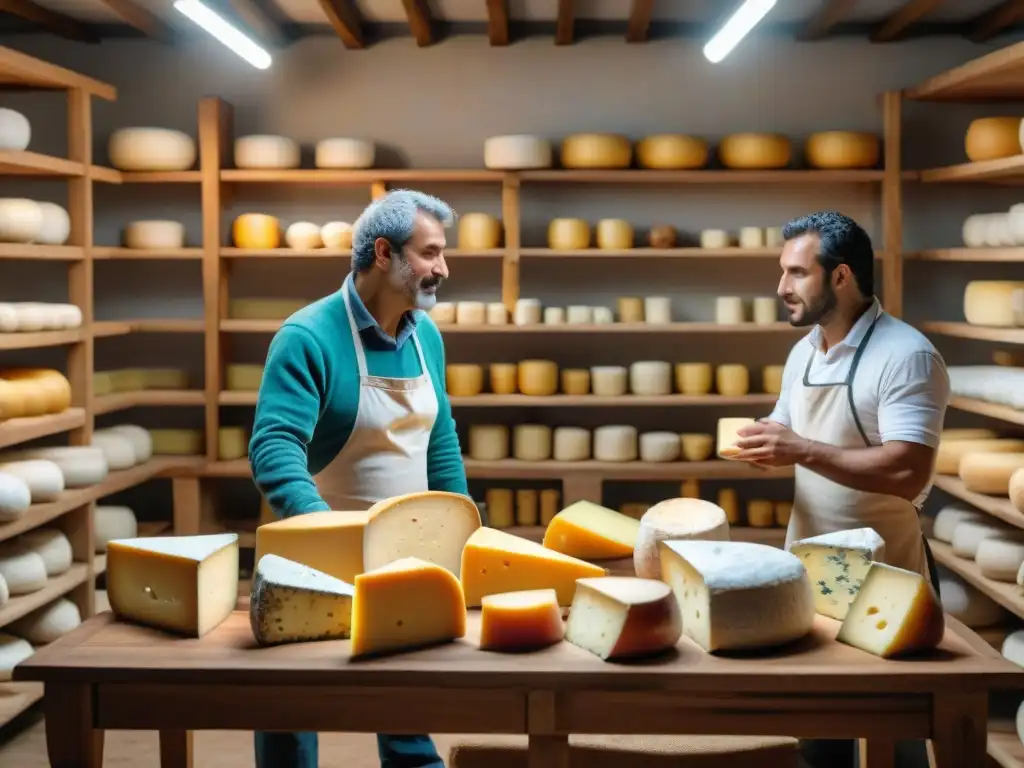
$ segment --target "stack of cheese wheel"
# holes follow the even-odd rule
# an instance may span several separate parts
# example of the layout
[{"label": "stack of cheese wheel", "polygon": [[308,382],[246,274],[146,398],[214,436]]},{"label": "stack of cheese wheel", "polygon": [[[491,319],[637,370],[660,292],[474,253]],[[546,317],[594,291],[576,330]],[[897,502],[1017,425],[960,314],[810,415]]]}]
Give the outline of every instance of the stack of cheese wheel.
[{"label": "stack of cheese wheel", "polygon": [[78,306],[70,304],[31,302],[21,302],[17,303],[0,303],[0,333],[52,331],[73,329],[82,326],[82,313]]},{"label": "stack of cheese wheel", "polygon": [[951,392],[954,396],[971,398],[1024,411],[1024,369],[999,365],[993,366],[949,366],[948,371]]},{"label": "stack of cheese wheel", "polygon": [[5,582],[10,596],[18,596],[33,593],[45,587],[48,580],[66,573],[73,564],[72,548],[67,535],[55,528],[45,527],[33,529],[14,538],[0,543],[0,580]]},{"label": "stack of cheese wheel", "polygon": [[490,169],[513,170],[551,168],[553,155],[551,142],[541,137],[530,135],[504,135],[486,138],[484,145],[484,166]]},{"label": "stack of cheese wheel", "polygon": [[718,157],[722,164],[729,169],[757,170],[778,169],[785,168],[790,162],[792,154],[791,142],[784,136],[777,134],[755,133],[737,133],[724,137],[718,147]]},{"label": "stack of cheese wheel", "polygon": [[55,642],[79,626],[82,621],[81,613],[77,605],[69,599],[62,597],[46,605],[11,623],[7,628],[10,634],[24,639],[36,646],[42,646]]},{"label": "stack of cheese wheel", "polygon": [[166,172],[183,171],[191,169],[197,157],[196,143],[191,137],[181,131],[151,127],[131,127],[117,130],[110,137],[108,144],[108,153],[111,164],[119,170],[133,172]]},{"label": "stack of cheese wheel", "polygon": [[186,238],[184,225],[180,222],[171,220],[140,220],[127,223],[123,233],[123,243],[125,247],[135,249],[177,249],[185,247]]},{"label": "stack of cheese wheel", "polygon": [[566,136],[561,142],[560,151],[561,166],[568,169],[624,169],[630,167],[632,160],[632,146],[629,140],[620,135],[595,133],[583,133]]},{"label": "stack of cheese wheel", "polygon": [[935,471],[939,474],[948,475],[959,475],[962,461],[967,455],[980,453],[989,454],[997,452],[1004,453],[1017,453],[1024,452],[1024,439],[991,437],[955,439],[947,439],[944,431],[940,436],[940,444],[937,451]]},{"label": "stack of cheese wheel", "polygon": [[136,452],[136,446],[132,439],[121,431],[108,429],[94,431],[90,445],[100,449],[103,453],[109,471],[118,471],[130,469],[145,460],[139,457]]},{"label": "stack of cheese wheel", "polygon": [[981,162],[1019,155],[1022,150],[1020,135],[1021,117],[996,116],[975,119],[969,125],[965,135],[965,154],[971,162]]},{"label": "stack of cheese wheel", "polygon": [[0,242],[19,243],[34,243],[42,236],[44,225],[44,212],[39,203],[34,200],[23,198],[0,198]]},{"label": "stack of cheese wheel", "polygon": [[280,223],[277,218],[266,214],[254,213],[247,213],[239,216],[234,220],[232,228],[232,238],[236,247],[244,249],[265,250],[280,248],[281,232]]},{"label": "stack of cheese wheel", "polygon": [[301,160],[300,148],[297,142],[287,137],[275,135],[250,135],[237,138],[234,144],[234,163],[238,169],[290,169],[299,167]]},{"label": "stack of cheese wheel", "polygon": [[345,169],[364,169],[372,167],[375,159],[375,146],[373,142],[352,138],[336,137],[319,140],[316,145],[314,163],[317,168]]},{"label": "stack of cheese wheel", "polygon": [[709,148],[707,142],[698,137],[680,134],[657,134],[645,137],[637,143],[635,149],[637,164],[640,168],[663,170],[698,169],[707,165],[709,157]]},{"label": "stack of cheese wheel", "polygon": [[62,412],[71,406],[71,387],[66,377],[58,371],[50,369],[9,369],[0,371],[0,420],[47,415]]},{"label": "stack of cheese wheel", "polygon": [[966,321],[972,325],[999,327],[1017,327],[1024,326],[1024,281],[996,280],[974,280],[967,284],[964,296],[964,313]]},{"label": "stack of cheese wheel", "polygon": [[48,446],[11,451],[0,455],[0,462],[14,462],[30,460],[44,460],[52,462],[58,466],[63,476],[65,488],[69,489],[93,486],[103,481],[108,475],[109,467],[104,449],[96,446]]},{"label": "stack of cheese wheel", "polygon": [[868,169],[877,166],[880,155],[880,142],[876,135],[864,132],[835,130],[810,134],[806,141],[804,149],[805,157],[809,166],[819,169],[837,170],[846,169]]},{"label": "stack of cheese wheel", "polygon": [[1008,496],[1010,479],[1014,472],[1024,467],[1024,452],[970,452],[961,458],[959,466],[959,476],[967,491],[982,494],[1000,496]]},{"label": "stack of cheese wheel", "polygon": [[468,213],[461,216],[458,225],[458,249],[463,250],[486,250],[495,249],[500,246],[502,237],[502,228],[501,223],[496,217],[483,213]]}]

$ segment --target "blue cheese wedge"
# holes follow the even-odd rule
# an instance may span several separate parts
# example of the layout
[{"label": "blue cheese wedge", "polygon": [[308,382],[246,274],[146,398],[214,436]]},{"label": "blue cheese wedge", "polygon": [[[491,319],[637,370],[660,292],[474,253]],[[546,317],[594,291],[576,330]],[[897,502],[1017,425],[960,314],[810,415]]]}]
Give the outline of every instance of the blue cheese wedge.
[{"label": "blue cheese wedge", "polygon": [[793,542],[788,550],[805,565],[814,591],[815,612],[839,620],[845,619],[850,605],[856,597],[872,562],[885,560],[885,543],[881,536],[871,528],[866,527],[823,534]]}]

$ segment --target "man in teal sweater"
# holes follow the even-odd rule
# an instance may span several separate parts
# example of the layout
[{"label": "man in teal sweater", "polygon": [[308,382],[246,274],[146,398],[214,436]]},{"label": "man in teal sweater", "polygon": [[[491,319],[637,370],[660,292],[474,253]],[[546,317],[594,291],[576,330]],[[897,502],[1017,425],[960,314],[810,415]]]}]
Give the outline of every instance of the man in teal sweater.
[{"label": "man in teal sweater", "polygon": [[[321,510],[365,510],[381,499],[412,492],[438,490],[468,494],[466,477],[445,383],[445,355],[440,331],[426,313],[436,302],[436,291],[447,277],[445,229],[455,216],[443,201],[416,191],[396,190],[370,204],[353,226],[353,268],[338,291],[309,305],[287,319],[270,344],[258,398],[249,454],[254,482],[276,514],[285,517]],[[318,768],[317,733],[258,732],[255,736],[256,768]],[[382,768],[443,768],[444,764],[428,735],[377,735]]]}]

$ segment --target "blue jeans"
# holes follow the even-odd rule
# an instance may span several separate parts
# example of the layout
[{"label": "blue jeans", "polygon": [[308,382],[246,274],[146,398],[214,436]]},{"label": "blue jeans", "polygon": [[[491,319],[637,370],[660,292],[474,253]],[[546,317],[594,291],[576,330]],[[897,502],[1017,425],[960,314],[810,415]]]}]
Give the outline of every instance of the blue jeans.
[{"label": "blue jeans", "polygon": [[[255,732],[256,768],[318,768],[318,734],[314,732],[289,733],[285,732]],[[427,735],[391,735],[377,734],[378,750],[382,768],[444,768],[444,762],[438,754],[431,738]]]}]

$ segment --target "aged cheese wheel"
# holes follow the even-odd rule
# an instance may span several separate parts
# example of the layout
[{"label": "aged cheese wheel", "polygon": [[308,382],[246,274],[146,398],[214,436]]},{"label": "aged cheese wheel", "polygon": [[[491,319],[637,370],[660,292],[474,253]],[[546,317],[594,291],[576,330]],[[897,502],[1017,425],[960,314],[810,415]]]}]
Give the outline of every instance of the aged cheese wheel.
[{"label": "aged cheese wheel", "polygon": [[446,383],[448,395],[455,397],[470,397],[480,394],[483,389],[483,366],[476,364],[447,364],[446,369]]},{"label": "aged cheese wheel", "polygon": [[[54,502],[64,490],[64,476],[60,469],[54,462],[46,460],[27,460],[4,463],[0,463],[0,521],[5,520],[4,513],[5,505],[2,480],[4,476],[17,478],[27,486],[32,504]],[[19,517],[29,506],[18,503],[16,507],[16,513]],[[20,501],[23,497],[19,491],[13,498]],[[8,503],[13,496],[8,495]]]},{"label": "aged cheese wheel", "polygon": [[678,434],[665,431],[653,431],[639,434],[639,456],[641,461],[656,463],[665,462],[673,462],[679,459],[681,448],[680,440]]},{"label": "aged cheese wheel", "polygon": [[40,555],[44,562],[48,577],[54,577],[67,571],[72,565],[73,557],[71,544],[66,534],[56,528],[37,528],[24,533],[17,539],[20,543]]},{"label": "aged cheese wheel", "polygon": [[618,462],[635,461],[638,456],[638,441],[637,430],[634,426],[620,425],[606,425],[595,428],[593,435],[593,448],[594,458],[599,461]]},{"label": "aged cheese wheel", "polygon": [[[71,406],[71,386],[66,377],[58,371],[52,369],[32,368],[0,369],[0,419],[34,416],[62,412]],[[19,313],[19,323],[23,319]]]},{"label": "aged cheese wheel", "polygon": [[745,320],[744,303],[742,297],[732,296],[716,297],[715,310],[715,320],[717,324],[723,324],[727,325],[738,324],[742,324]]},{"label": "aged cheese wheel", "polygon": [[614,323],[614,314],[610,308],[602,306],[592,307],[592,316],[594,324],[610,324]]},{"label": "aged cheese wheel", "polygon": [[659,542],[666,540],[698,539],[716,541],[726,541],[730,539],[728,522],[724,509],[710,502],[693,498],[676,498],[662,501],[646,510],[641,517],[634,552],[634,567],[636,575],[643,578],[661,579]]},{"label": "aged cheese wheel", "polygon": [[1024,452],[1024,439],[1012,438],[995,438],[993,439],[960,439],[948,440],[940,439],[940,443],[936,457],[936,473],[948,475],[958,475],[963,457],[970,453],[986,453],[1001,452],[1005,453]]},{"label": "aged cheese wheel", "polygon": [[623,136],[612,134],[582,133],[567,136],[562,140],[559,153],[562,167],[577,169],[606,169],[629,168],[632,161],[632,144]]},{"label": "aged cheese wheel", "polygon": [[792,502],[786,501],[779,501],[774,503],[774,516],[776,525],[782,526],[784,527],[788,525],[792,511]]},{"label": "aged cheese wheel", "polygon": [[303,222],[290,223],[285,233],[285,241],[289,248],[300,250],[309,250],[322,248],[324,244],[321,235],[321,227],[311,222]]},{"label": "aged cheese wheel", "polygon": [[677,232],[674,227],[667,225],[659,225],[651,228],[648,235],[648,243],[651,248],[660,249],[670,249],[676,246],[677,240]]},{"label": "aged cheese wheel", "polygon": [[642,138],[635,146],[637,165],[643,168],[664,170],[675,169],[699,169],[707,165],[709,157],[709,148],[707,142],[698,137],[681,134],[656,134]]},{"label": "aged cheese wheel", "polygon": [[47,578],[46,565],[41,555],[16,540],[0,541],[0,578],[6,583],[9,595],[13,597],[32,593],[46,586]]},{"label": "aged cheese wheel", "polygon": [[58,245],[65,244],[70,234],[70,218],[67,210],[53,202],[38,202],[42,215],[42,222],[37,242],[41,244]]},{"label": "aged cheese wheel", "polygon": [[717,504],[726,513],[727,519],[730,524],[737,524],[739,521],[739,507],[738,496],[736,490],[732,488],[722,488],[718,493],[716,500]]},{"label": "aged cheese wheel", "polygon": [[258,391],[261,385],[264,371],[264,364],[242,364],[234,363],[225,366],[225,389],[229,391]]},{"label": "aged cheese wheel", "polygon": [[320,231],[320,235],[323,242],[324,247],[331,249],[344,250],[350,250],[352,247],[352,238],[353,228],[351,223],[339,221],[333,221],[324,224]]},{"label": "aged cheese wheel", "polygon": [[14,474],[0,470],[0,523],[11,522],[23,516],[29,509],[32,502],[31,491],[28,485],[24,479]]},{"label": "aged cheese wheel", "polygon": [[28,147],[31,140],[31,124],[25,115],[12,109],[6,108],[0,108],[0,150],[23,151]]},{"label": "aged cheese wheel", "polygon": [[544,307],[543,322],[546,325],[560,325],[565,324],[565,309],[562,307]]},{"label": "aged cheese wheel", "polygon": [[246,430],[242,427],[219,427],[218,432],[218,442],[217,455],[219,461],[230,461],[247,457],[249,436]]},{"label": "aged cheese wheel", "polygon": [[781,227],[770,227],[765,229],[765,246],[769,248],[774,248],[782,246],[784,242],[784,239]]},{"label": "aged cheese wheel", "polygon": [[128,438],[132,443],[136,457],[139,462],[144,462],[149,460],[152,456],[152,439],[148,430],[140,426],[131,424],[123,424],[111,427],[109,430],[97,430],[94,434],[108,431],[122,434]]},{"label": "aged cheese wheel", "polygon": [[489,302],[486,306],[486,325],[508,325],[509,317],[507,308],[503,302]]},{"label": "aged cheese wheel", "polygon": [[588,306],[580,305],[572,305],[566,308],[566,323],[572,325],[587,325],[593,323],[593,308]]},{"label": "aged cheese wheel", "polygon": [[31,243],[37,241],[42,233],[43,225],[43,212],[39,204],[33,200],[22,198],[0,198],[0,242],[21,243]]},{"label": "aged cheese wheel", "polygon": [[672,321],[671,306],[671,298],[667,296],[650,296],[644,298],[644,321],[649,324],[670,324]]},{"label": "aged cheese wheel", "polygon": [[1015,584],[1017,575],[1024,563],[1024,532],[1018,531],[1007,535],[984,538],[978,545],[975,556],[975,560],[983,576],[997,581]]},{"label": "aged cheese wheel", "polygon": [[654,396],[672,394],[672,364],[662,361],[638,361],[630,365],[630,390],[634,395],[647,396]]},{"label": "aged cheese wheel", "polygon": [[508,458],[509,452],[509,430],[506,425],[484,424],[474,424],[469,427],[469,458],[480,461],[498,461]]},{"label": "aged cheese wheel", "polygon": [[66,488],[80,488],[98,484],[106,478],[109,470],[105,455],[102,449],[92,446],[57,446],[30,449],[18,453],[18,458],[50,460],[57,464],[64,476]]},{"label": "aged cheese wheel", "polygon": [[588,460],[591,455],[591,432],[584,428],[563,426],[555,428],[553,436],[553,458],[557,461],[579,461]]},{"label": "aged cheese wheel", "polygon": [[557,489],[542,489],[540,492],[540,525],[547,527],[560,510],[560,502],[561,492]]},{"label": "aged cheese wheel", "polygon": [[702,433],[684,433],[680,435],[681,451],[683,458],[688,461],[705,461],[711,456],[714,450],[715,440],[715,436],[710,434]]},{"label": "aged cheese wheel", "polygon": [[542,318],[541,300],[530,298],[521,298],[516,301],[513,312],[513,323],[518,326],[521,326],[540,323]]},{"label": "aged cheese wheel", "polygon": [[232,232],[233,241],[236,247],[244,249],[274,249],[280,247],[281,232],[278,219],[267,214],[247,213],[239,216],[233,221]]},{"label": "aged cheese wheel", "polygon": [[485,303],[477,301],[459,301],[456,307],[456,323],[460,325],[484,325],[486,321],[486,307]]},{"label": "aged cheese wheel", "polygon": [[76,604],[65,598],[59,598],[47,605],[9,624],[10,633],[22,637],[35,645],[45,645],[56,641],[79,626],[82,620],[79,609]]},{"label": "aged cheese wheel", "polygon": [[452,302],[438,302],[428,313],[431,318],[435,323],[440,325],[447,324],[455,324],[457,315],[456,304]]},{"label": "aged cheese wheel", "polygon": [[35,650],[31,644],[23,638],[0,632],[0,682],[8,682],[12,680],[14,667],[32,656]]},{"label": "aged cheese wheel", "polygon": [[764,392],[770,394],[780,394],[782,389],[784,366],[780,365],[767,365],[762,370],[762,387]]},{"label": "aged cheese wheel", "polygon": [[675,367],[675,373],[676,387],[680,393],[691,396],[704,395],[711,392],[714,374],[712,365],[707,363],[678,363]]},{"label": "aged cheese wheel", "polygon": [[484,166],[490,169],[518,170],[547,168],[551,167],[553,154],[551,142],[538,136],[528,135],[501,135],[487,138],[484,143]]},{"label": "aged cheese wheel", "polygon": [[91,445],[100,449],[103,453],[109,470],[116,471],[129,469],[137,464],[137,460],[133,443],[125,435],[112,432],[101,432],[92,436]]},{"label": "aged cheese wheel", "polygon": [[806,140],[804,150],[806,161],[810,167],[822,169],[869,169],[878,165],[880,154],[880,143],[878,137],[872,133],[835,130],[815,133],[811,134]]},{"label": "aged cheese wheel", "polygon": [[1004,496],[1008,496],[1010,477],[1019,469],[1024,468],[1024,452],[1020,453],[968,453],[960,460],[959,473],[966,490],[978,493]]},{"label": "aged cheese wheel", "polygon": [[458,248],[462,250],[484,250],[495,249],[500,246],[502,237],[502,226],[500,220],[495,217],[485,213],[471,213],[462,214],[459,220],[458,229]]},{"label": "aged cheese wheel", "polygon": [[549,222],[547,234],[548,247],[555,250],[579,250],[589,248],[591,236],[589,224],[584,220],[576,218],[556,218]]},{"label": "aged cheese wheel", "polygon": [[516,394],[518,385],[518,368],[517,364],[503,363],[490,364],[489,373],[489,380],[492,393],[504,395]]},{"label": "aged cheese wheel", "polygon": [[991,518],[976,510],[957,504],[944,506],[935,516],[933,527],[933,538],[942,542],[951,543],[956,529],[962,522],[991,520]]},{"label": "aged cheese wheel", "polygon": [[94,510],[94,534],[95,548],[97,553],[105,552],[110,541],[115,539],[136,537],[138,532],[137,518],[131,508],[121,505],[97,505]]},{"label": "aged cheese wheel", "polygon": [[749,371],[747,367],[741,364],[722,364],[716,370],[716,387],[719,394],[734,397],[746,395],[749,391]]},{"label": "aged cheese wheel", "polygon": [[518,460],[527,461],[544,461],[551,458],[552,450],[552,429],[549,425],[529,424],[516,424],[513,431],[513,457]]},{"label": "aged cheese wheel", "polygon": [[774,506],[771,501],[762,499],[753,499],[747,502],[747,522],[749,526],[756,528],[764,528],[772,526],[775,518],[774,513]]},{"label": "aged cheese wheel", "polygon": [[644,312],[644,304],[643,299],[636,297],[621,297],[617,299],[617,310],[619,322],[626,323],[641,323],[645,321]]},{"label": "aged cheese wheel", "polygon": [[623,366],[596,366],[591,368],[591,387],[593,395],[604,397],[614,397],[624,395],[628,388],[628,369]]},{"label": "aged cheese wheel", "polygon": [[1001,622],[1006,617],[1006,611],[992,599],[953,573],[940,571],[939,585],[942,606],[945,611],[972,629],[992,626]]},{"label": "aged cheese wheel", "polygon": [[289,169],[299,167],[301,161],[300,148],[297,142],[285,136],[257,134],[239,137],[234,141],[234,159],[235,167],[241,169]]},{"label": "aged cheese wheel", "polygon": [[539,520],[539,504],[538,491],[535,489],[518,489],[516,492],[516,523],[520,526],[534,526],[538,524]]},{"label": "aged cheese wheel", "polygon": [[487,516],[487,526],[495,528],[507,528],[513,526],[515,522],[513,502],[514,494],[512,489],[504,488],[488,488],[485,497]]},{"label": "aged cheese wheel", "polygon": [[682,481],[680,485],[680,497],[685,498],[700,498],[700,486],[699,481],[695,478],[689,478]]},{"label": "aged cheese wheel", "polygon": [[753,320],[755,324],[762,325],[770,325],[778,321],[778,305],[777,300],[773,297],[755,297],[753,301]]},{"label": "aged cheese wheel", "polygon": [[964,296],[964,314],[967,322],[974,325],[1001,327],[1014,327],[1024,325],[1024,281],[999,281],[991,280],[977,281],[967,283]]},{"label": "aged cheese wheel", "polygon": [[140,220],[131,222],[125,227],[123,235],[124,247],[138,249],[177,249],[185,247],[185,227],[181,222],[168,220]]},{"label": "aged cheese wheel", "polygon": [[701,231],[700,236],[700,247],[706,249],[723,249],[731,246],[731,238],[729,234],[726,230],[716,229],[706,229]]},{"label": "aged cheese wheel", "polygon": [[547,360],[526,359],[521,361],[518,365],[518,389],[522,394],[534,396],[546,396],[556,394],[558,387],[558,368],[557,363]]},{"label": "aged cheese wheel", "polygon": [[1021,144],[1019,134],[1021,122],[1021,117],[997,116],[974,119],[969,125],[965,135],[965,153],[970,161],[978,162],[1014,156],[1021,153]]},{"label": "aged cheese wheel", "polygon": [[788,138],[779,134],[757,133],[746,132],[728,135],[723,138],[718,147],[718,158],[726,168],[751,170],[780,169],[788,166],[792,155],[792,146]]},{"label": "aged cheese wheel", "polygon": [[314,165],[318,168],[351,169],[362,169],[371,168],[375,160],[375,146],[373,142],[353,138],[333,137],[318,141],[315,147]]},{"label": "aged cheese wheel", "polygon": [[1004,537],[1011,533],[1011,528],[1006,524],[993,518],[978,520],[963,520],[957,524],[953,532],[951,543],[952,551],[956,556],[968,559],[974,559],[976,555],[979,544],[987,538],[996,537]]},{"label": "aged cheese wheel", "polygon": [[182,171],[191,169],[196,159],[197,153],[196,142],[189,136],[181,131],[152,127],[130,127],[120,129],[112,133],[108,142],[108,155],[112,165],[119,170],[135,172]]},{"label": "aged cheese wheel", "polygon": [[590,371],[586,369],[563,369],[561,372],[561,387],[563,394],[578,396],[590,394]]},{"label": "aged cheese wheel", "polygon": [[738,244],[741,249],[755,250],[764,248],[764,232],[760,227],[741,227],[738,234]]},{"label": "aged cheese wheel", "polygon": [[625,219],[602,219],[596,225],[596,243],[598,248],[608,250],[627,250],[633,247],[634,233],[633,226]]}]

